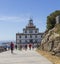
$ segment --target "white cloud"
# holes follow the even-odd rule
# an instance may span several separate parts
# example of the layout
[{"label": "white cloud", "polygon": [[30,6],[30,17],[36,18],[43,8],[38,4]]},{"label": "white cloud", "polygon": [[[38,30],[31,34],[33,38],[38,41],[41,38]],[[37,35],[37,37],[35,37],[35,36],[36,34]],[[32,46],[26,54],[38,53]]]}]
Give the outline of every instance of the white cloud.
[{"label": "white cloud", "polygon": [[20,17],[16,16],[0,16],[0,21],[15,21],[13,22],[17,21],[15,22],[21,21],[25,21],[29,19],[29,17],[27,16],[18,16]]},{"label": "white cloud", "polygon": [[0,20],[8,20],[17,19],[17,17],[13,17],[3,16],[1,18],[0,16]]}]

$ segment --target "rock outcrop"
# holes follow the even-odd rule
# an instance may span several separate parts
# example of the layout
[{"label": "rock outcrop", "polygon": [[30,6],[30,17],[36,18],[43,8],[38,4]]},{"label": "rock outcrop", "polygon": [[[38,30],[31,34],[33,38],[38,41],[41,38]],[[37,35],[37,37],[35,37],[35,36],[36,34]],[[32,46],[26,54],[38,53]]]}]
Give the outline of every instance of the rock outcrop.
[{"label": "rock outcrop", "polygon": [[[60,51],[60,34],[58,33],[57,32],[57,28],[55,26],[54,28],[44,33],[43,38],[41,44],[41,49],[47,51]],[[59,29],[59,31],[60,31],[60,30]]]}]

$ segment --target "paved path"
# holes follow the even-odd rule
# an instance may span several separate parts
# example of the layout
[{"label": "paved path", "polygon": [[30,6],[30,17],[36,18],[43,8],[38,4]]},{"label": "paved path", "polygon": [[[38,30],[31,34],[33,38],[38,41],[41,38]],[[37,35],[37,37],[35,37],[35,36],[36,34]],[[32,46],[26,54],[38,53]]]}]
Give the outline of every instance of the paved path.
[{"label": "paved path", "polygon": [[52,63],[42,56],[35,51],[33,50],[30,51],[30,50],[25,51],[25,50],[22,51],[16,50],[15,49],[13,54],[10,53],[10,51],[5,52],[1,53],[0,54],[0,64],[52,64]]}]

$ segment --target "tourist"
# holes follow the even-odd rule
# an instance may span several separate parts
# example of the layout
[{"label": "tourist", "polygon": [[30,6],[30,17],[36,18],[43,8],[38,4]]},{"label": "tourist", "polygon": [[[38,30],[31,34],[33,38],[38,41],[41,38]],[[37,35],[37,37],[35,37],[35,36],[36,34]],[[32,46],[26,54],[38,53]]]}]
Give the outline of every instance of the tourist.
[{"label": "tourist", "polygon": [[27,44],[25,44],[25,50],[27,50]]},{"label": "tourist", "polygon": [[32,49],[34,49],[34,44],[32,44]]},{"label": "tourist", "polygon": [[11,53],[13,53],[14,47],[14,45],[12,41],[10,46],[11,48]]},{"label": "tourist", "polygon": [[17,43],[15,46],[16,50],[17,48]]},{"label": "tourist", "polygon": [[31,51],[32,45],[32,44],[29,44],[29,48]]}]

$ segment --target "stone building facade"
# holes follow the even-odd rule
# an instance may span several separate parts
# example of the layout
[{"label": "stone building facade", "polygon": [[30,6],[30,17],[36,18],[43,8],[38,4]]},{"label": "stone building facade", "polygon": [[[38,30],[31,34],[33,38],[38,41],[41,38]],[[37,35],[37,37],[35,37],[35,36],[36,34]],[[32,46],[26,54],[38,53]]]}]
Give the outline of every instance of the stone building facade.
[{"label": "stone building facade", "polygon": [[33,23],[33,21],[34,20],[30,19],[28,25],[24,28],[23,29],[23,33],[16,33],[16,43],[19,44],[26,44],[33,43],[31,44],[36,43],[40,43],[41,42],[43,33],[39,33],[39,29],[37,28],[36,27]]}]

